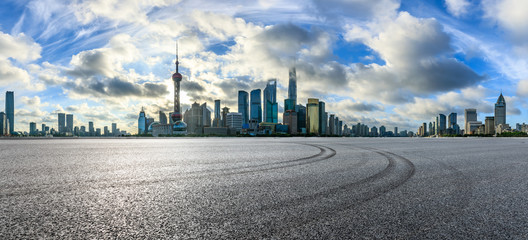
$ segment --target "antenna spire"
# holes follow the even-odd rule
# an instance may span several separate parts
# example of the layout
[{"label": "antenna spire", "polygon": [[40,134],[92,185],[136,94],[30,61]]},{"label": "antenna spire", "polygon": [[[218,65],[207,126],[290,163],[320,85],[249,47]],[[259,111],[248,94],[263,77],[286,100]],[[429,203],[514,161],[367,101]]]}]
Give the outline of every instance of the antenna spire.
[{"label": "antenna spire", "polygon": [[176,42],[176,63],[175,61],[176,67],[176,73],[180,72],[178,70],[179,61],[177,60],[179,60],[178,55],[178,42]]}]

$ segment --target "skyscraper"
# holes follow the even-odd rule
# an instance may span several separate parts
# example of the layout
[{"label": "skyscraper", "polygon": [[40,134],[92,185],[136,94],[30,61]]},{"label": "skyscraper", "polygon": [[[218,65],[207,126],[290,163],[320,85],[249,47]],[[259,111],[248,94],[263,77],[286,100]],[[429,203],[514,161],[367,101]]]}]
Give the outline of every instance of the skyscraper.
[{"label": "skyscraper", "polygon": [[264,120],[265,122],[276,123],[278,122],[278,105],[276,97],[277,85],[277,80],[273,79],[269,80],[264,91],[263,97],[264,99]]},{"label": "skyscraper", "polygon": [[66,132],[65,121],[65,113],[58,113],[58,128],[59,134],[62,134]]},{"label": "skyscraper", "polygon": [[73,114],[67,114],[66,117],[66,132],[73,133]]},{"label": "skyscraper", "polygon": [[329,120],[325,119],[325,102],[321,101],[319,101],[319,135],[326,135],[327,121]]},{"label": "skyscraper", "polygon": [[240,90],[238,93],[238,113],[241,113],[242,115],[242,124],[248,124],[249,122],[249,97],[247,92],[245,91]]},{"label": "skyscraper", "polygon": [[318,135],[319,133],[319,100],[315,98],[309,98],[307,104],[306,119],[307,133],[310,134],[314,134]]},{"label": "skyscraper", "polygon": [[496,128],[499,124],[506,124],[506,103],[502,93],[501,93],[495,105],[495,109],[494,124]]},{"label": "skyscraper", "polygon": [[439,114],[437,118],[437,135],[441,135],[446,133],[446,116],[443,114]]},{"label": "skyscraper", "polygon": [[[145,114],[143,106],[139,114],[138,123],[138,135],[145,134],[148,126],[146,125],[147,123],[146,115]],[[93,128],[93,124],[92,122],[88,122],[92,124],[89,127],[90,135],[92,135]],[[176,120],[178,120],[177,117]]]},{"label": "skyscraper", "polygon": [[295,67],[291,67],[289,71],[289,78],[288,95],[288,99],[290,99],[294,101],[293,105],[295,105],[297,101],[297,80],[296,71]]},{"label": "skyscraper", "polygon": [[7,121],[7,117],[5,113],[4,112],[0,112],[0,136],[8,135],[9,129],[8,130],[7,125],[10,123]]},{"label": "skyscraper", "polygon": [[227,114],[229,113],[229,109],[228,107],[224,107],[223,109],[222,107],[222,125],[220,126],[224,127],[228,127],[227,124]]},{"label": "skyscraper", "polygon": [[35,135],[37,134],[36,127],[36,123],[34,122],[30,122],[29,125],[29,134],[31,135]]},{"label": "skyscraper", "polygon": [[334,114],[330,114],[328,122],[329,134],[330,135],[335,135],[335,125],[334,120],[335,122],[335,116]]},{"label": "skyscraper", "polygon": [[263,122],[262,121],[262,112],[261,95],[261,91],[260,89],[256,89],[251,91],[251,98],[250,103],[251,101],[250,110],[250,118],[251,120],[255,120],[259,123]]},{"label": "skyscraper", "polygon": [[495,121],[494,117],[490,116],[489,116],[485,118],[485,134],[487,134],[491,135],[495,134]]},{"label": "skyscraper", "polygon": [[470,134],[470,122],[474,122],[477,121],[477,110],[475,109],[465,109],[465,134]]},{"label": "skyscraper", "polygon": [[[112,123],[112,135],[114,136],[118,136],[117,129],[117,125],[116,123]],[[165,116],[165,124],[167,124],[167,120]]]},{"label": "skyscraper", "polygon": [[[94,124],[91,120],[89,123],[89,136],[95,136],[95,133]],[[146,127],[143,132],[139,133],[140,134],[141,134],[145,133],[146,129]],[[146,118],[145,120],[145,125],[146,123]],[[144,127],[146,126],[144,125],[143,125]],[[143,114],[144,116],[144,111]]]},{"label": "skyscraper", "polygon": [[14,118],[14,92],[12,91],[7,91],[6,94],[5,106],[6,116],[9,123],[8,125],[10,134],[13,135],[15,131]]},{"label": "skyscraper", "polygon": [[299,104],[297,105],[296,105],[297,119],[297,123],[298,131],[299,133],[303,133],[303,129],[306,130],[306,107],[300,104]]},{"label": "skyscraper", "polygon": [[204,127],[211,127],[211,113],[208,109],[206,103],[204,103],[201,105],[195,102],[192,105],[191,109],[186,110],[184,115],[184,119],[187,124],[187,132],[195,134],[204,134]]},{"label": "skyscraper", "polygon": [[213,127],[221,127],[222,123],[221,125],[221,101],[219,100],[215,100],[214,112]]},{"label": "skyscraper", "polygon": [[448,128],[456,129],[455,128],[456,123],[457,125],[457,113],[453,113],[455,112],[451,113],[450,113],[448,117]]},{"label": "skyscraper", "polygon": [[[167,123],[168,125],[168,121],[167,116],[163,111],[159,111],[159,120],[160,124],[166,125]],[[113,131],[112,133],[114,133]]]},{"label": "skyscraper", "polygon": [[379,129],[379,133],[381,137],[385,136],[386,134],[386,127],[382,125]]}]

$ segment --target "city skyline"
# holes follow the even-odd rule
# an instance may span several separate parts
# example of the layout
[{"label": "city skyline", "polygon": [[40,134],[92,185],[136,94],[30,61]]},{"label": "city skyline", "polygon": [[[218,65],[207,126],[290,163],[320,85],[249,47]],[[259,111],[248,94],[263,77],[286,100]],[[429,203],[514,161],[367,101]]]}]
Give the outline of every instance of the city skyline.
[{"label": "city skyline", "polygon": [[[30,122],[57,127],[57,112],[74,114],[73,126],[82,126],[91,121],[103,127],[115,122],[128,132],[137,132],[137,113],[144,105],[149,116],[157,116],[159,111],[171,112],[173,107],[174,41],[180,41],[180,52],[182,81],[181,110],[189,109],[194,101],[214,106],[214,99],[221,99],[224,106],[237,110],[237,92],[263,88],[269,79],[277,79],[278,122],[283,122],[284,100],[289,98],[290,68],[296,66],[296,103],[306,105],[309,98],[316,98],[326,103],[326,109],[345,123],[413,130],[425,120],[439,113],[457,113],[459,124],[464,122],[464,109],[477,107],[479,120],[492,115],[497,94],[502,91],[508,104],[506,121],[511,125],[525,122],[528,92],[526,46],[522,40],[525,33],[526,16],[516,13],[515,9],[526,9],[526,4],[519,1],[486,1],[479,3],[470,1],[454,0],[425,3],[421,1],[361,1],[349,2],[333,0],[329,1],[271,1],[246,4],[236,1],[217,3],[195,1],[163,2],[156,5],[138,4],[126,11],[119,11],[118,3],[86,2],[67,4],[51,1],[5,1],[0,4],[4,16],[0,22],[0,92],[15,91],[15,131],[28,131]],[[1,96],[0,106],[5,106],[5,97]]]}]

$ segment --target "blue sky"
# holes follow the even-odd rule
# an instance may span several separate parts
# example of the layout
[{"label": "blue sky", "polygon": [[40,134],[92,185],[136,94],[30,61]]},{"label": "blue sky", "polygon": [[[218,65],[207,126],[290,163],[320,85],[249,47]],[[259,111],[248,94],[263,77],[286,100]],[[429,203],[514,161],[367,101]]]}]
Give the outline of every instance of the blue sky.
[{"label": "blue sky", "polygon": [[[317,97],[327,103],[327,111],[334,113],[350,125],[359,122],[378,127],[382,125],[415,131],[422,122],[429,122],[437,113],[457,112],[462,123],[464,108],[477,108],[480,121],[493,113],[493,105],[502,89],[507,101],[508,110],[507,122],[513,125],[527,120],[528,72],[528,3],[520,0],[438,0],[434,1],[402,0],[292,0],[242,1],[134,0],[56,1],[52,0],[28,1],[6,1],[0,2],[0,92],[14,90],[16,106],[16,131],[28,131],[28,122],[44,123],[56,128],[58,112],[74,113],[76,126],[87,125],[87,121],[94,121],[96,126],[102,128],[116,121],[121,129],[135,133],[137,126],[137,114],[143,105],[154,118],[158,110],[169,111],[172,107],[172,83],[170,77],[174,67],[174,43],[179,41],[181,67],[184,77],[182,102],[184,109],[195,101],[212,106],[215,98],[236,111],[236,91],[264,88],[267,79],[276,78],[279,83],[278,101],[281,106],[287,94],[288,67],[297,66],[299,103],[305,104],[308,97]],[[0,104],[4,105],[3,93]]]}]

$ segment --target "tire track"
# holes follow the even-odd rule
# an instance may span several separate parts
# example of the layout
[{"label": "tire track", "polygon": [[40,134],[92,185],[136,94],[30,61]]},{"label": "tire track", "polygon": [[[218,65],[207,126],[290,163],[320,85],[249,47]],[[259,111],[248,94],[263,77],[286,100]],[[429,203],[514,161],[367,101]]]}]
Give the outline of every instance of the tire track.
[{"label": "tire track", "polygon": [[[125,187],[139,185],[146,185],[156,183],[165,183],[183,179],[197,179],[202,178],[227,176],[275,170],[311,164],[329,159],[336,155],[336,150],[325,146],[314,144],[301,144],[317,148],[321,151],[311,156],[295,159],[277,162],[273,162],[254,165],[219,169],[209,169],[183,173],[175,177],[156,179],[140,180],[132,178],[118,181],[110,180],[99,181],[97,180],[80,182],[75,182],[72,184],[60,184],[60,186],[49,184],[43,184],[27,189],[20,190],[22,187],[11,188],[7,187],[0,191],[0,198],[15,196],[57,192],[72,191],[81,187],[88,187],[94,189],[98,189],[112,187]],[[6,193],[9,189],[12,191]]]},{"label": "tire track", "polygon": [[[251,227],[241,230],[239,229],[231,233],[236,238],[245,238],[249,236],[260,238],[287,238],[291,229],[297,228],[314,221],[317,221],[332,216],[341,212],[358,206],[387,193],[392,190],[397,188],[403,184],[414,175],[415,171],[414,164],[408,159],[402,156],[386,151],[379,150],[371,148],[360,148],[377,154],[384,157],[387,162],[387,166],[383,169],[375,174],[360,180],[313,194],[281,202],[268,206],[264,206],[253,213],[253,215],[239,219],[242,223],[230,224],[236,226],[247,226],[248,222],[258,221],[251,226],[259,226],[257,230]],[[266,222],[261,222],[263,217]]]}]

